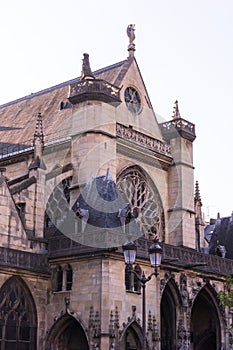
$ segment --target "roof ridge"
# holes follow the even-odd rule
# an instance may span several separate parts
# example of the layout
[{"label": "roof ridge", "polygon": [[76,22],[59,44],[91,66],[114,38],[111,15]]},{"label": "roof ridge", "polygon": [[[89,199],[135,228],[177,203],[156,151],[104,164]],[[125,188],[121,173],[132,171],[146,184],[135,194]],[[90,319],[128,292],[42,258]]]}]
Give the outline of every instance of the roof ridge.
[{"label": "roof ridge", "polygon": [[[76,82],[80,80],[81,77],[77,77],[66,81],[62,83],[57,84],[51,87],[40,90],[38,92],[32,93],[23,97],[17,99],[12,101],[10,101],[1,105],[0,104],[0,109],[13,104],[44,94],[66,86]],[[113,64],[108,66],[97,70],[92,73],[95,75],[97,75],[105,72],[114,68],[120,67],[120,66],[124,64],[126,60]]]}]

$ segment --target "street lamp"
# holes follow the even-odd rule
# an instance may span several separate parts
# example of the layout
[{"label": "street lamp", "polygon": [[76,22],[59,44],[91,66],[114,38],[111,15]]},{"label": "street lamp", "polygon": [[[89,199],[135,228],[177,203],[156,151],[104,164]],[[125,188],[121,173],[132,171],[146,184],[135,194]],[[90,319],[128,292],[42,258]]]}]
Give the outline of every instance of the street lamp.
[{"label": "street lamp", "polygon": [[[148,253],[149,251],[149,254],[151,265],[154,269],[153,273],[151,273],[147,278],[145,275],[144,270],[141,276],[139,276],[133,269],[132,271],[140,282],[142,287],[142,327],[143,345],[142,350],[146,350],[146,297],[145,292],[146,284],[152,277],[153,276],[157,277],[158,275],[158,269],[161,263],[162,251],[162,249],[157,240],[155,239],[153,243],[150,247]],[[136,255],[136,245],[134,242],[130,241],[123,245],[122,247],[126,264],[131,265],[135,263]]]}]

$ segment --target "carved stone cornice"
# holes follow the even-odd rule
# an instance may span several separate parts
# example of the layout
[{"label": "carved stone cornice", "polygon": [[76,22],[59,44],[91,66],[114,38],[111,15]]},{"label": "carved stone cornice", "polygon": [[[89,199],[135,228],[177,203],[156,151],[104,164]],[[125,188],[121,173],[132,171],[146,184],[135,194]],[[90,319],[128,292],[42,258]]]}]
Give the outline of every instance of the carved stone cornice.
[{"label": "carved stone cornice", "polygon": [[[233,260],[228,259],[209,254],[205,254],[189,248],[174,246],[163,243],[160,243],[163,249],[162,260],[162,266],[166,264],[171,265],[171,270],[173,269],[180,268],[190,270],[201,271],[203,275],[208,274],[212,274],[222,276],[231,275],[233,270]],[[137,257],[145,257],[152,242],[141,237],[137,242]]]},{"label": "carved stone cornice", "polygon": [[118,104],[121,102],[120,97],[120,88],[104,80],[100,79],[84,79],[74,83],[70,85],[70,94],[68,99],[73,105],[81,102],[91,100],[95,100],[102,101],[108,103],[114,103]]},{"label": "carved stone cornice", "polygon": [[[164,266],[168,267],[171,271],[176,269],[183,270],[183,269],[199,271],[204,275],[212,274],[222,276],[224,276],[232,274],[233,268],[233,260],[223,258],[213,255],[201,253],[189,248],[180,247],[169,245],[164,243],[160,243],[163,249],[162,258],[162,263],[161,268]],[[108,252],[108,254],[118,255],[123,253],[121,247],[109,249],[100,249],[88,246],[84,246],[79,243],[74,241],[63,235],[59,235],[49,239],[49,259],[55,259],[59,257],[76,256],[86,256],[96,254],[103,254],[103,252]],[[136,240],[137,248],[137,257],[139,258],[148,260],[148,249],[153,242],[143,237]]]},{"label": "carved stone cornice", "polygon": [[133,129],[125,126],[121,124],[117,123],[116,126],[116,134],[117,136],[130,141],[146,148],[151,150],[152,151],[165,156],[172,157],[171,152],[171,147],[167,144],[157,139],[151,137]]},{"label": "carved stone cornice", "polygon": [[49,274],[49,270],[47,254],[42,254],[34,253],[23,251],[11,249],[10,248],[0,247],[0,266],[2,267],[24,269],[22,270],[27,270],[32,272]]}]

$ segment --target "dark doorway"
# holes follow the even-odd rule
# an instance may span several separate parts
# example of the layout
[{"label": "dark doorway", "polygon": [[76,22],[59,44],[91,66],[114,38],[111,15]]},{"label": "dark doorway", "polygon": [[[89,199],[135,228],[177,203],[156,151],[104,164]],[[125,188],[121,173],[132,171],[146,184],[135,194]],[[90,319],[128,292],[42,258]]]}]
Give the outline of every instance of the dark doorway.
[{"label": "dark doorway", "polygon": [[191,333],[192,335],[191,340],[193,343],[193,350],[216,350],[220,348],[221,341],[220,340],[220,324],[216,305],[214,299],[210,293],[207,289],[203,289],[197,296],[194,303],[192,310],[191,317]]},{"label": "dark doorway", "polygon": [[52,329],[49,335],[49,339],[48,340],[46,349],[69,350],[89,350],[87,339],[84,331],[82,327],[78,321],[73,317],[68,315],[64,315],[61,319],[59,319]]},{"label": "dark doorway", "polygon": [[124,333],[123,337],[120,342],[120,350],[142,350],[142,332],[141,328],[136,322],[132,322],[127,328]]},{"label": "dark doorway", "polygon": [[172,350],[176,349],[176,306],[170,286],[167,284],[165,288],[162,296],[161,305],[161,350]]}]

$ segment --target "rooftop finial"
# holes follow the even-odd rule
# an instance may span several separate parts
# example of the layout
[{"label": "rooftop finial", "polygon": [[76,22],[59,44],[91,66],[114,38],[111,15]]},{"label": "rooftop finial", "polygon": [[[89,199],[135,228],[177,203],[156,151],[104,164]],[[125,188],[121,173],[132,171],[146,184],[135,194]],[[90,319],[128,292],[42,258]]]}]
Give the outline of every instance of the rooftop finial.
[{"label": "rooftop finial", "polygon": [[34,134],[33,144],[35,148],[36,145],[38,140],[41,144],[43,149],[44,143],[44,138],[42,124],[42,117],[41,113],[38,113],[37,117],[35,133]]},{"label": "rooftop finial", "polygon": [[232,223],[233,223],[233,212],[232,210],[231,216],[229,222]]},{"label": "rooftop finial", "polygon": [[29,166],[29,170],[38,169],[36,168],[46,169],[46,167],[43,161],[42,157],[44,146],[44,137],[42,125],[42,117],[41,113],[37,113],[36,127],[33,140],[34,152],[34,158],[30,165]]},{"label": "rooftop finial", "polygon": [[129,44],[128,46],[129,56],[133,57],[134,55],[135,48],[135,44],[133,42],[135,39],[135,32],[134,34],[135,28],[135,24],[129,24],[127,28],[127,34],[129,38]]},{"label": "rooftop finial", "polygon": [[89,60],[89,54],[85,53],[82,55],[84,56],[83,60],[81,76],[81,79],[89,78],[94,79],[94,76],[91,70]]},{"label": "rooftop finial", "polygon": [[221,219],[219,211],[217,214],[216,225],[220,225],[221,223]]},{"label": "rooftop finial", "polygon": [[173,116],[171,116],[175,119],[176,118],[181,118],[180,111],[179,113],[178,101],[176,100],[174,104],[173,111]]},{"label": "rooftop finial", "polygon": [[197,202],[201,203],[199,204],[202,205],[200,193],[199,186],[199,184],[197,180],[195,186],[195,192],[194,199],[195,205]]}]

